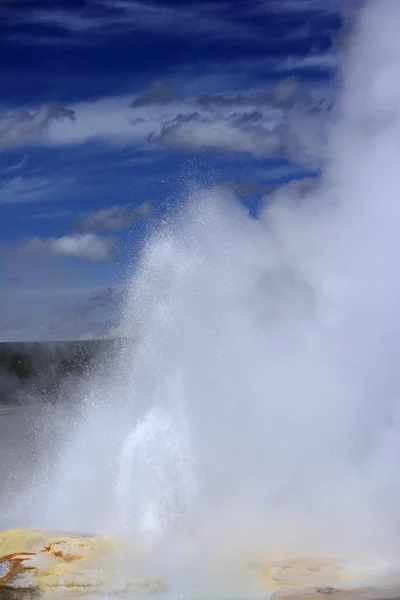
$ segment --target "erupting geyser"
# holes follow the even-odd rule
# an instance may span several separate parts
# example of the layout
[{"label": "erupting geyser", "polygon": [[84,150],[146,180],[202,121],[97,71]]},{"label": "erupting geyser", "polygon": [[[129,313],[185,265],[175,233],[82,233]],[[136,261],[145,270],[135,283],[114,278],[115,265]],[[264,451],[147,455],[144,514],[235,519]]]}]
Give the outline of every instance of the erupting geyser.
[{"label": "erupting geyser", "polygon": [[83,406],[58,426],[69,433],[57,457],[47,448],[50,465],[36,474],[33,490],[7,514],[7,524],[127,536],[143,546],[161,570],[197,565],[190,573],[212,564],[222,577],[228,562],[301,557],[333,557],[397,568],[400,548],[400,401],[399,359],[400,355],[400,234],[399,168],[400,152],[400,3],[396,0],[370,1],[363,10],[347,54],[340,97],[326,132],[323,173],[318,184],[300,197],[296,185],[288,185],[266,201],[257,219],[252,219],[234,197],[221,189],[194,193],[184,209],[150,238],[132,278],[119,325],[126,341],[93,380],[86,382]]}]

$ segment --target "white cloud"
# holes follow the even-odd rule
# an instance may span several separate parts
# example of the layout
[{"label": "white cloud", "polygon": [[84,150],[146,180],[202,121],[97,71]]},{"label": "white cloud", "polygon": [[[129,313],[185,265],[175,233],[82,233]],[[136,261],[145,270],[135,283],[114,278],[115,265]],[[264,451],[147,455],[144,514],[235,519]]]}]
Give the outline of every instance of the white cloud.
[{"label": "white cloud", "polygon": [[74,114],[72,110],[60,107],[44,105],[35,112],[30,112],[26,109],[22,109],[0,116],[0,148],[8,148],[22,145],[33,141],[44,132],[45,128],[53,121],[66,119],[73,120]]},{"label": "white cloud", "polygon": [[90,213],[83,219],[74,225],[77,230],[88,232],[95,233],[121,230],[131,225],[138,220],[146,217],[150,215],[152,211],[152,203],[148,201],[134,208],[130,205],[114,206],[106,208]]},{"label": "white cloud", "polygon": [[[268,92],[263,93],[231,96],[209,96],[207,100],[188,99],[184,102],[171,102],[166,105],[147,104],[140,102],[142,95],[138,97],[140,106],[132,109],[132,97],[106,99],[93,103],[83,103],[72,107],[76,116],[74,123],[59,122],[51,124],[43,141],[50,145],[70,143],[81,143],[90,139],[97,139],[109,143],[143,145],[148,143],[148,139],[164,144],[195,149],[207,148],[217,150],[240,152],[262,155],[273,153],[280,146],[278,136],[273,130],[283,117],[282,109],[290,106],[298,96],[298,90],[291,79]],[[257,118],[257,123],[251,128],[253,118]]]},{"label": "white cloud", "polygon": [[[51,146],[70,144],[79,144],[94,140],[118,144],[141,144],[146,141],[147,137],[151,132],[155,121],[159,120],[159,111],[149,109],[135,112],[129,106],[132,101],[132,96],[124,96],[116,98],[106,98],[93,102],[83,102],[70,106],[75,115],[74,122],[58,121],[50,124],[41,140],[45,144]],[[144,119],[135,121],[135,116]]]},{"label": "white cloud", "polygon": [[272,127],[268,128],[268,124],[263,122],[263,115],[253,111],[253,113],[246,113],[226,119],[219,117],[208,117],[202,116],[197,113],[187,116],[180,115],[172,122],[164,125],[161,131],[158,135],[153,136],[153,141],[159,144],[199,150],[211,150],[249,153],[255,156],[262,156],[282,153],[282,147],[280,135],[274,131]]},{"label": "white cloud", "polygon": [[164,122],[159,129],[151,136],[151,140],[158,145],[177,147],[188,150],[208,150],[251,154],[256,157],[271,156],[285,157],[309,168],[318,167],[322,157],[322,149],[325,132],[325,122],[324,118],[326,107],[318,102],[314,102],[305,94],[293,95],[290,85],[275,88],[272,92],[253,94],[248,96],[240,95],[232,97],[221,95],[201,98],[201,110],[188,114],[181,114],[168,122]]},{"label": "white cloud", "polygon": [[[168,93],[166,103],[153,103],[161,98],[150,85],[151,94],[143,94],[101,99],[95,102],[85,102],[72,105],[68,108],[69,113],[74,115],[74,119],[51,119],[36,142],[50,147],[82,144],[90,141],[116,145],[124,145],[140,148],[163,145],[190,150],[207,150],[246,153],[256,156],[280,155],[284,152],[293,154],[287,144],[294,142],[296,153],[302,142],[293,135],[293,119],[291,125],[290,137],[287,133],[287,123],[298,105],[303,105],[305,115],[318,104],[310,93],[302,87],[294,77],[289,77],[270,89],[249,91],[245,93],[208,95],[177,101]],[[166,97],[161,93],[164,102]]]},{"label": "white cloud", "polygon": [[90,233],[84,233],[80,234],[73,234],[64,236],[59,238],[52,238],[45,240],[35,237],[19,248],[24,252],[43,253],[48,253],[61,256],[83,259],[96,262],[103,261],[107,261],[113,259],[112,249],[115,245],[117,239],[113,237],[103,237]]}]

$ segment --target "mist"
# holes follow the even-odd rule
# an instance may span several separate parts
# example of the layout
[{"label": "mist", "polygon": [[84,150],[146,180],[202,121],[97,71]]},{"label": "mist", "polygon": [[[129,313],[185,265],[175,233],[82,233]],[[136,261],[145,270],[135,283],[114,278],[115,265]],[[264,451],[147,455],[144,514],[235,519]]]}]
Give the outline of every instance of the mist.
[{"label": "mist", "polygon": [[305,192],[290,184],[266,198],[255,220],[226,189],[194,190],[179,211],[148,240],[130,281],[119,327],[127,341],[89,378],[79,386],[79,409],[63,416],[61,440],[53,441],[50,465],[37,469],[31,489],[6,511],[7,523],[78,531],[107,532],[141,540],[161,562],[204,560],[215,562],[234,555],[244,557],[303,555],[334,556],[395,562],[400,548],[400,477],[398,467],[400,439],[399,328],[400,274],[397,263],[400,252],[399,224],[400,85],[397,73],[400,66],[400,6],[396,0],[367,2],[355,25],[344,62],[340,98],[327,124],[323,171],[318,184]]}]

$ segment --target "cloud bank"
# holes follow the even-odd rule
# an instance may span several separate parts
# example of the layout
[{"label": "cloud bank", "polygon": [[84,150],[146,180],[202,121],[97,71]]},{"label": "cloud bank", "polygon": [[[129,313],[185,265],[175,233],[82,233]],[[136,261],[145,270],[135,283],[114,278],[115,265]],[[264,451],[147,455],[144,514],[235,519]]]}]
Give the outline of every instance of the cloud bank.
[{"label": "cloud bank", "polygon": [[[160,86],[157,82],[134,99],[130,96],[76,104],[55,113],[44,109],[43,114],[35,113],[35,117],[28,114],[14,116],[13,125],[8,128],[8,140],[15,145],[35,142],[49,148],[60,146],[74,146],[90,142],[152,150],[168,147],[190,152],[202,151],[244,153],[257,157],[270,156],[281,156],[302,162],[307,147],[309,162],[320,162],[324,131],[324,119],[331,106],[311,94],[296,78],[290,77],[270,89],[231,94],[211,94],[177,99],[174,90],[164,83]],[[310,134],[311,130],[315,147],[311,156]],[[31,125],[32,119],[37,125]]]}]

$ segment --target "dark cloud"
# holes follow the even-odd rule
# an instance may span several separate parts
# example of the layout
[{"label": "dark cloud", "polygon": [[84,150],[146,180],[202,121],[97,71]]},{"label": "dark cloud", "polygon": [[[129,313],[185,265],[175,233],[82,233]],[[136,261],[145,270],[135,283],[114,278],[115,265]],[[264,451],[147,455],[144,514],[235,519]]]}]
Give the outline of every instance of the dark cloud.
[{"label": "dark cloud", "polygon": [[0,148],[8,148],[22,145],[31,141],[38,137],[44,130],[51,121],[63,119],[67,118],[73,121],[75,117],[74,111],[63,107],[45,105],[35,112],[30,112],[24,108],[7,115],[0,116]]},{"label": "dark cloud", "polygon": [[228,118],[220,116],[209,116],[201,115],[197,112],[187,115],[179,115],[174,119],[163,125],[159,133],[153,134],[150,138],[151,142],[159,145],[176,147],[188,150],[208,150],[241,153],[248,153],[258,157],[270,155],[279,155],[283,150],[280,137],[277,133],[260,122],[260,114],[257,110],[252,113],[235,114]]},{"label": "dark cloud", "polygon": [[245,128],[249,126],[259,125],[262,124],[265,119],[264,114],[260,110],[256,110],[251,112],[235,113],[229,118],[232,123],[235,127],[241,128]]}]

